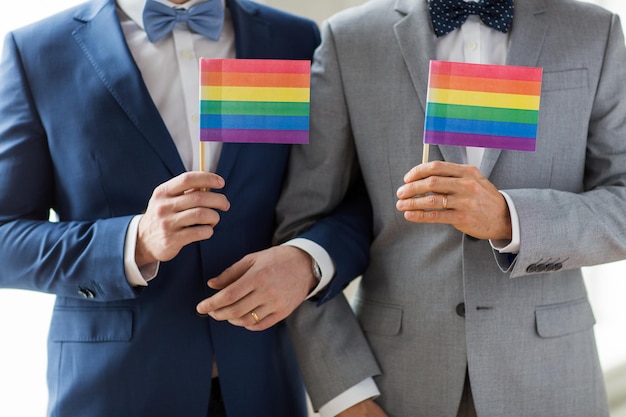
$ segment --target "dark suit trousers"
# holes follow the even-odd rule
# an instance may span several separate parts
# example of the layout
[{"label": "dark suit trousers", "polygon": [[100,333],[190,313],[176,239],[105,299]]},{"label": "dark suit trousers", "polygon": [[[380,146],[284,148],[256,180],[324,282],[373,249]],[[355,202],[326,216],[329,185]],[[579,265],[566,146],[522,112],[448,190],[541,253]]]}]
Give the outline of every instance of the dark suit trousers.
[{"label": "dark suit trousers", "polygon": [[221,390],[221,387],[219,382],[219,378],[214,378],[212,382],[211,395],[210,394],[209,408],[208,412],[207,417],[227,417]]},{"label": "dark suit trousers", "polygon": [[477,415],[474,404],[470,384],[469,375],[466,371],[466,376],[463,391],[462,397],[460,403],[458,412],[456,417],[477,417]]}]

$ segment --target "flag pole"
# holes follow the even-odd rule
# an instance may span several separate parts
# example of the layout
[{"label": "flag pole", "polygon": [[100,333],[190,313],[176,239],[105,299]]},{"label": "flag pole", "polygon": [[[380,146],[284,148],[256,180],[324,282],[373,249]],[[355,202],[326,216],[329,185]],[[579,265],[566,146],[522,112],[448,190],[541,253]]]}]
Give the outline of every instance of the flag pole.
[{"label": "flag pole", "polygon": [[199,156],[200,160],[199,163],[200,171],[204,172],[205,170],[205,152],[204,141],[200,141],[200,146],[199,151],[200,149]]},{"label": "flag pole", "polygon": [[[205,172],[205,145],[204,141],[200,140],[199,149],[200,167],[199,165],[200,169],[201,172]],[[206,192],[207,188],[206,187],[202,187],[201,189],[200,187],[200,191]]]},{"label": "flag pole", "polygon": [[429,144],[425,143],[424,142],[423,146],[422,164],[428,163],[429,159]]}]

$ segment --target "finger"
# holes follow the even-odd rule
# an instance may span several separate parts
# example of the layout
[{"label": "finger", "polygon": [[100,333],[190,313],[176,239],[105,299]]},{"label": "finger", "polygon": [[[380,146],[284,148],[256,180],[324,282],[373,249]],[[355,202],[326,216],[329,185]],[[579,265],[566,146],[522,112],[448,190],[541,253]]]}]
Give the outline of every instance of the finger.
[{"label": "finger", "polygon": [[267,316],[262,318],[260,321],[250,325],[244,326],[247,330],[254,331],[262,331],[267,329],[273,326],[278,323],[281,319],[275,314],[270,314]]},{"label": "finger", "polygon": [[454,225],[459,222],[459,216],[455,210],[408,210],[403,212],[404,218],[409,221],[416,223],[439,224],[443,224]]},{"label": "finger", "polygon": [[452,194],[456,193],[459,186],[459,179],[452,177],[431,176],[426,178],[405,184],[399,187],[396,194],[399,199],[411,199],[432,194]]},{"label": "finger", "polygon": [[453,219],[449,216],[442,213],[449,213],[449,211],[445,211],[433,210],[429,211],[421,210],[416,210],[412,211],[404,211],[404,218],[409,221],[417,223],[428,223],[449,224],[453,224]]},{"label": "finger", "polygon": [[247,311],[240,316],[228,319],[228,322],[233,325],[246,328],[250,330],[270,327],[273,323],[273,318],[274,314],[267,310],[267,307],[263,306],[258,306]]},{"label": "finger", "polygon": [[[453,203],[453,198],[451,198],[449,194],[428,194],[428,195],[406,199],[401,199],[396,202],[396,209],[403,212],[419,210],[426,210],[430,211],[435,210],[451,210],[454,208]],[[443,203],[445,198],[445,204]]]},{"label": "finger", "polygon": [[195,190],[181,195],[171,197],[169,200],[170,211],[175,212],[183,212],[183,211],[195,208],[206,208],[227,211],[230,207],[230,203],[224,194],[208,191]]},{"label": "finger", "polygon": [[414,166],[410,171],[406,173],[403,179],[405,183],[416,181],[435,175],[444,176],[448,176],[449,166],[454,164],[441,161],[432,161],[427,163]]},{"label": "finger", "polygon": [[[207,313],[216,320],[221,321],[230,321],[241,322],[242,319],[247,319],[252,318],[250,312],[256,309],[259,310],[259,301],[248,295],[241,298],[234,302],[226,304],[224,307],[214,308],[214,310]],[[252,324],[249,319],[243,324],[238,325]],[[221,302],[221,300],[217,300],[217,304]],[[263,314],[260,310],[258,314]],[[215,303],[211,306],[216,307]]]},{"label": "finger", "polygon": [[179,175],[160,185],[157,189],[169,196],[180,195],[192,189],[220,189],[224,187],[225,183],[224,179],[220,176],[214,173],[198,171],[191,171]]},{"label": "finger", "polygon": [[215,230],[213,225],[196,225],[192,227],[186,227],[176,232],[173,236],[176,240],[180,241],[181,247],[193,242],[198,242],[209,239],[215,234]]},{"label": "finger", "polygon": [[233,318],[237,318],[242,316],[259,304],[245,299],[253,290],[246,285],[240,285],[241,281],[236,281],[231,285],[220,291],[214,295],[200,302],[197,306],[198,313],[208,313],[214,318],[220,320],[227,320]]},{"label": "finger", "polygon": [[238,280],[251,268],[253,264],[250,259],[250,257],[246,256],[225,270],[220,274],[216,277],[213,278],[208,281],[208,287],[215,289],[222,289],[233,283]]},{"label": "finger", "polygon": [[425,164],[421,164],[414,167],[404,176],[404,182],[407,183],[434,176],[447,177],[454,177],[459,178],[470,175],[474,176],[472,173],[479,170],[475,167],[470,165],[453,163],[442,161],[432,161]]}]

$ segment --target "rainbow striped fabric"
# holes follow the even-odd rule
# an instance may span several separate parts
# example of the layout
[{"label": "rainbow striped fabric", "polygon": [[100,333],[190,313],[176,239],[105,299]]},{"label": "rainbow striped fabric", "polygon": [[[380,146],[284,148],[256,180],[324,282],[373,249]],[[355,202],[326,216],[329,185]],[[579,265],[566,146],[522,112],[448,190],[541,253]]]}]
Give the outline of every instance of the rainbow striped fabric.
[{"label": "rainbow striped fabric", "polygon": [[202,59],[200,61],[200,141],[274,143],[308,143],[309,132],[310,86],[310,61],[302,60],[222,59]]},{"label": "rainbow striped fabric", "polygon": [[424,138],[424,143],[431,144],[479,147],[526,151],[535,151],[542,76],[542,68],[458,63],[431,60],[430,65]]}]

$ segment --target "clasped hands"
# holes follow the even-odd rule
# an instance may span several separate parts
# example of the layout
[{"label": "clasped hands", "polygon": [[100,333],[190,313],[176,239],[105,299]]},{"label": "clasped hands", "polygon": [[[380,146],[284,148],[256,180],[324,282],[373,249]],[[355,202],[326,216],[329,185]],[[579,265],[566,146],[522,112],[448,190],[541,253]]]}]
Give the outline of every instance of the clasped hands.
[{"label": "clasped hands", "polygon": [[[209,287],[222,290],[199,303],[196,308],[199,314],[208,315],[217,320],[226,320],[235,325],[244,327],[250,330],[263,330],[286,318],[304,300],[315,284],[311,268],[311,257],[302,250],[287,246],[276,246],[247,256],[208,282]],[[404,177],[405,184],[398,189],[396,208],[403,213],[406,220],[416,223],[437,223],[451,225],[460,231],[479,239],[511,239],[510,214],[505,200],[494,185],[485,178],[476,167],[439,161],[433,161],[413,167]]]},{"label": "clasped hands", "polygon": [[[316,283],[312,272],[310,256],[300,249],[289,246],[277,246],[246,256],[208,283],[209,287],[222,290],[195,306],[198,313],[253,330],[264,330],[285,318],[305,299]],[[494,185],[485,178],[476,167],[439,161],[433,161],[413,167],[404,177],[404,184],[397,191],[396,208],[403,213],[406,220],[416,223],[435,223],[451,225],[460,231],[476,238],[498,240],[511,238],[510,214],[505,200]],[[219,211],[228,211],[230,204],[223,194],[200,190],[207,189],[222,189],[225,181],[214,173],[190,172],[177,177],[156,188],[139,226],[136,256],[137,264],[173,259],[186,244],[210,238],[214,227],[219,221]]]}]

